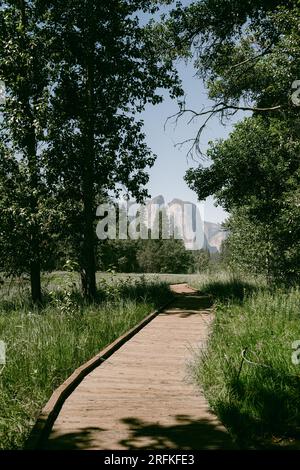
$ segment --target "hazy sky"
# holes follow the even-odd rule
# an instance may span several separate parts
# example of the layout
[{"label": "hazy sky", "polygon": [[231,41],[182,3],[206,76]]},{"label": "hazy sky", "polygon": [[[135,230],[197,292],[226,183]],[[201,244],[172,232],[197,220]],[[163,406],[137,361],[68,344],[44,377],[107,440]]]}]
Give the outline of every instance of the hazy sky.
[{"label": "hazy sky", "polygon": [[[189,189],[183,178],[187,169],[192,166],[196,166],[197,162],[187,158],[189,147],[177,148],[175,144],[195,136],[200,121],[187,126],[187,119],[183,119],[175,126],[169,123],[164,131],[164,125],[167,118],[178,111],[178,105],[165,94],[166,98],[162,104],[155,106],[148,106],[142,117],[145,123],[146,140],[149,146],[157,156],[156,162],[150,173],[149,191],[152,197],[163,195],[167,203],[174,198],[178,198],[197,203],[197,195]],[[196,72],[192,63],[187,64],[182,61],[177,66],[182,79],[188,106],[197,110],[209,105],[207,93],[201,80],[194,76]],[[203,149],[207,148],[208,141],[226,137],[232,129],[233,122],[228,123],[225,128],[216,117],[209,125],[203,135]],[[221,207],[215,207],[213,199],[209,197],[204,206],[204,219],[213,222],[221,222],[225,220],[227,215]],[[186,0],[185,4],[192,3]],[[243,116],[240,115],[235,121]]]}]

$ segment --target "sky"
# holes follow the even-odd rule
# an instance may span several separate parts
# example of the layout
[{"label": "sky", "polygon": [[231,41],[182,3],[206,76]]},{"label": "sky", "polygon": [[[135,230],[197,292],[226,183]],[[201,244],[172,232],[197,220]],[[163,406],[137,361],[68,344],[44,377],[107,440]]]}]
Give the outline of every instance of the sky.
[{"label": "sky", "polygon": [[[156,163],[150,171],[150,180],[148,186],[151,197],[163,195],[166,202],[170,202],[174,197],[191,202],[197,203],[196,193],[190,190],[184,180],[184,176],[188,168],[198,166],[199,162],[186,157],[190,146],[178,147],[178,143],[195,136],[198,129],[203,121],[199,120],[193,124],[187,125],[187,118],[182,118],[177,125],[173,125],[169,122],[164,129],[167,118],[179,111],[176,101],[169,98],[167,93],[162,93],[165,98],[163,103],[155,106],[148,105],[142,116],[147,144],[157,156]],[[201,80],[195,76],[196,72],[192,62],[187,63],[182,60],[176,65],[182,80],[185,93],[187,106],[197,111],[212,104],[207,97],[207,92]],[[222,125],[217,117],[212,120],[204,132],[202,140],[202,147],[205,152],[209,141],[222,138],[226,138],[233,128],[233,124],[244,116],[236,114],[235,120]],[[211,196],[204,203],[203,208],[205,221],[221,223],[229,216],[220,206],[215,208],[215,202]],[[192,3],[186,0],[185,4]]]}]

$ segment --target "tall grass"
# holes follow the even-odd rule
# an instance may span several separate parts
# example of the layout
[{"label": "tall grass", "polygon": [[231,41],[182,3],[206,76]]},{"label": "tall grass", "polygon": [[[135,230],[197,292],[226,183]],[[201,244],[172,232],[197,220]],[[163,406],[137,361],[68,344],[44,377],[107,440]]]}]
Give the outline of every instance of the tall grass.
[{"label": "tall grass", "polygon": [[3,295],[0,304],[0,339],[6,342],[7,363],[0,376],[0,449],[21,449],[40,410],[52,394],[53,390],[58,386],[81,364],[87,360],[116,338],[139,322],[159,303],[163,304],[171,296],[166,285],[141,281],[134,281],[106,291],[103,285],[98,301],[92,304],[86,304],[76,290],[68,290],[47,292],[45,296],[45,305],[39,310],[33,309],[26,295],[26,289],[21,292],[14,291],[14,295]]},{"label": "tall grass", "polygon": [[214,293],[216,317],[213,326],[207,350],[200,352],[195,361],[193,369],[197,382],[204,392],[212,408],[227,427],[241,448],[251,448],[296,447],[300,434],[300,365],[294,365],[292,361],[292,343],[300,338],[300,291],[296,289],[271,291],[259,284],[240,282],[236,280],[223,279],[223,286],[218,282],[206,283],[206,291]]}]

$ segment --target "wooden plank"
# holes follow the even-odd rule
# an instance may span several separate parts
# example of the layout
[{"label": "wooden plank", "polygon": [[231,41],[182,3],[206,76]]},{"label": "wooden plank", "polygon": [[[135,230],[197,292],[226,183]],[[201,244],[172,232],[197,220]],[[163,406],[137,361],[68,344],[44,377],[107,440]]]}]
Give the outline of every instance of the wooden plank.
[{"label": "wooden plank", "polygon": [[150,314],[137,325],[123,335],[121,336],[84,364],[75,370],[71,376],[59,387],[55,390],[47,403],[41,412],[30,434],[25,447],[29,450],[38,449],[42,447],[44,442],[47,438],[50,431],[65,401],[68,397],[88,374],[96,368],[100,366],[116,351],[142,329],[170,304],[169,302]]},{"label": "wooden plank", "polygon": [[192,382],[187,365],[191,360],[195,351],[201,347],[205,347],[213,314],[207,305],[207,299],[189,287],[180,285],[172,288],[178,296],[173,305],[157,315],[108,358],[102,366],[96,368],[85,377],[65,402],[54,424],[48,439],[43,448],[52,449],[103,449],[107,450],[144,449],[219,449],[234,448],[226,430],[211,412],[204,396]]}]

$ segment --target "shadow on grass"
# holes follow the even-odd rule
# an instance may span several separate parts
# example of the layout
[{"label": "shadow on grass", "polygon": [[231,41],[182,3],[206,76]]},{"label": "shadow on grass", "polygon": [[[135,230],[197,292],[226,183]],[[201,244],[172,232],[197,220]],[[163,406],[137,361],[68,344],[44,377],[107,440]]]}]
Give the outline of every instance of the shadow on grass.
[{"label": "shadow on grass", "polygon": [[253,448],[287,450],[300,450],[300,408],[295,406],[299,399],[300,393],[300,377],[288,375],[283,372],[279,373],[270,369],[263,369],[251,379],[235,379],[229,380],[227,386],[231,396],[229,402],[221,401],[215,404],[215,410],[222,421],[228,428],[237,441],[240,448]]},{"label": "shadow on grass", "polygon": [[251,294],[260,290],[265,289],[265,287],[256,285],[245,281],[237,280],[231,280],[229,281],[215,281],[205,284],[201,289],[202,294],[210,294],[215,301],[226,301],[230,300],[239,303],[243,301],[245,297]]},{"label": "shadow on grass", "polygon": [[[112,430],[106,430],[110,433],[105,436],[105,430],[100,428],[90,428],[80,429],[76,432],[59,435],[53,435],[48,441],[44,447],[45,449],[56,450],[87,449],[92,448],[96,449],[107,448],[108,441],[111,448],[117,448],[127,450],[143,449],[145,450],[168,449],[195,450],[234,449],[235,447],[232,442],[228,433],[207,419],[196,420],[189,416],[183,415],[178,415],[173,418],[175,424],[167,425],[163,425],[157,422],[146,422],[136,417],[130,417],[120,420],[122,430],[119,437]],[[112,441],[113,437],[118,442]]]},{"label": "shadow on grass", "polygon": [[27,312],[42,313],[51,306],[55,309],[57,302],[61,305],[67,302],[69,305],[73,305],[79,311],[90,305],[100,306],[106,302],[117,302],[129,300],[144,303],[152,304],[156,308],[160,307],[174,298],[168,285],[164,283],[148,283],[143,281],[139,281],[131,283],[125,281],[111,286],[99,286],[95,298],[91,300],[84,298],[80,290],[73,288],[62,290],[58,289],[54,292],[44,291],[42,303],[38,306],[33,304],[30,297],[30,293],[28,289],[20,294],[10,298],[0,297],[0,312],[8,314],[18,311]]},{"label": "shadow on grass", "polygon": [[152,303],[155,307],[159,307],[163,305],[174,298],[174,296],[171,291],[169,285],[164,283],[149,283],[142,281],[133,284],[127,283],[129,284],[123,283],[121,286],[119,293],[120,298],[124,300],[125,299]]}]

